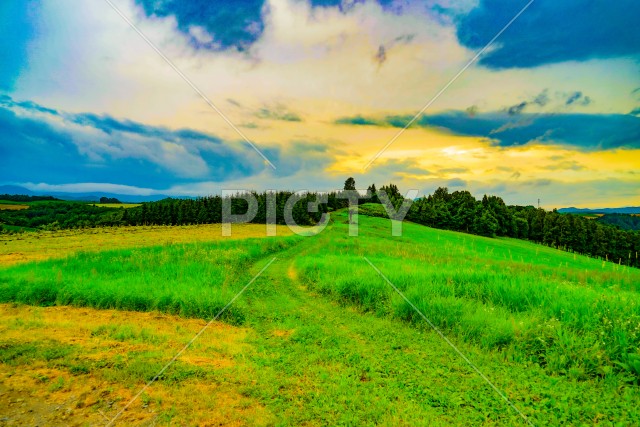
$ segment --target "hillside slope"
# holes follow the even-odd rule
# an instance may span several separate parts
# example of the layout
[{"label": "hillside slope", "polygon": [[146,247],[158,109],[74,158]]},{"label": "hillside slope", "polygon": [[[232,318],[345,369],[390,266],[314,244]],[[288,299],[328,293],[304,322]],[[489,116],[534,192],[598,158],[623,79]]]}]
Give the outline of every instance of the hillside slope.
[{"label": "hillside slope", "polygon": [[[389,220],[360,216],[359,237],[349,237],[346,214],[332,213],[333,223],[323,232],[312,237],[238,241],[170,245],[71,255],[66,259],[23,264],[0,270],[0,295],[5,301],[109,307],[109,301],[117,301],[121,309],[154,310],[200,315],[234,295],[275,256],[276,260],[234,303],[228,333],[235,343],[215,342],[210,335],[224,339],[219,327],[205,333],[122,417],[122,425],[157,421],[192,424],[214,418],[230,425],[331,425],[348,424],[415,425],[524,424],[524,420],[414,311],[367,261],[376,266],[533,424],[638,423],[640,393],[634,359],[638,353],[640,271],[563,252],[517,240],[483,238],[405,223],[403,237],[392,237]],[[65,390],[73,421],[100,411],[110,418],[165,364],[190,336],[178,337],[128,313],[130,326],[111,326],[107,317],[85,329],[80,314],[69,308],[44,308],[36,318],[31,310],[0,306],[0,372],[3,384],[15,386],[10,376],[33,377],[43,370],[63,378],[62,382],[33,381],[23,392],[54,400],[59,387]],[[37,343],[51,330],[83,330],[82,339],[71,342],[55,334],[43,346]],[[79,404],[69,396],[79,396],[88,384],[109,398]],[[50,323],[50,310],[68,310],[68,322]],[[185,310],[167,303],[163,295],[183,296]],[[15,420],[20,410],[3,404],[3,415]],[[222,365],[205,357],[210,353],[229,361]],[[197,396],[198,386],[207,391],[208,398]],[[189,397],[178,390],[193,390]]]}]

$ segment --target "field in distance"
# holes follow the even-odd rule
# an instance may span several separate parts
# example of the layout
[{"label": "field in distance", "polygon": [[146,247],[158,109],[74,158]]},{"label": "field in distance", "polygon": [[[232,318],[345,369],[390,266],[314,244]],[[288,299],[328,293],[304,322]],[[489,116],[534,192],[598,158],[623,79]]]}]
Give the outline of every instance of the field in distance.
[{"label": "field in distance", "polygon": [[[265,235],[265,225],[253,224],[238,224],[233,226],[231,237],[222,237],[222,224],[205,224],[189,226],[138,226],[48,231],[42,231],[35,233],[25,233],[10,235],[0,235],[0,266],[12,265],[17,263],[65,257],[78,252],[97,251],[121,248],[131,248],[194,242],[205,242],[223,239],[243,239],[251,237],[261,237]],[[277,226],[277,236],[287,236],[293,234],[287,226]]]},{"label": "field in distance", "polygon": [[[39,414],[58,406],[71,425],[110,419],[192,337],[194,333],[270,262],[274,261],[217,322],[123,414],[122,425],[158,423],[197,424],[214,419],[224,425],[334,425],[338,424],[425,425],[521,425],[525,422],[410,306],[368,263],[368,259],[470,359],[532,424],[638,424],[640,420],[640,306],[640,271],[513,239],[491,239],[404,223],[403,237],[392,237],[390,220],[360,216],[360,236],[349,238],[346,212],[335,212],[326,231],[309,238],[283,234],[274,238],[255,238],[247,228],[247,239],[231,240],[218,239],[168,244],[161,236],[181,227],[155,227],[146,234],[136,228],[113,229],[122,235],[81,234],[23,241],[6,241],[5,248],[53,245],[57,238],[65,258],[17,263],[0,269],[0,383],[5,389],[0,398],[3,416],[22,424],[38,420],[22,418],[21,412]],[[130,232],[129,246],[112,246]]]},{"label": "field in distance", "polygon": [[92,203],[91,206],[110,208],[119,208],[121,207],[126,209],[141,206],[141,203]]},{"label": "field in distance", "polygon": [[29,205],[17,202],[2,200],[0,200],[0,210],[21,210],[28,209]]}]

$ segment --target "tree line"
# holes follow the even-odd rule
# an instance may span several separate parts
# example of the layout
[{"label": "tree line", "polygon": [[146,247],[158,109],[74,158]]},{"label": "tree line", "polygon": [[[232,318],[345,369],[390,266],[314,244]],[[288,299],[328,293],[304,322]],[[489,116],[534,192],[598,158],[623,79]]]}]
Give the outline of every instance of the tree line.
[{"label": "tree line", "polygon": [[76,228],[88,228],[104,226],[121,225],[126,224],[121,221],[123,213],[118,210],[93,206],[89,203],[79,202],[53,201],[48,200],[29,205],[29,209],[19,210],[0,210],[0,229],[2,228],[2,224],[30,229],[50,230]]},{"label": "tree line", "polygon": [[622,214],[614,213],[616,214],[605,214],[596,218],[597,221],[603,223],[615,226],[622,229],[640,231],[640,215],[636,215]]},{"label": "tree line", "polygon": [[531,206],[507,206],[501,198],[496,196],[484,196],[481,200],[477,200],[467,191],[457,191],[450,193],[447,188],[438,188],[433,194],[414,201],[405,219],[432,227],[470,233],[489,237],[502,236],[528,240],[556,248],[636,267],[640,267],[638,256],[640,249],[640,233],[630,230],[624,230],[599,221],[571,214],[560,214],[555,210],[549,211]]},{"label": "tree line", "polygon": [[0,200],[18,202],[22,202],[45,201],[54,201],[61,200],[50,196],[42,196],[22,195],[18,195],[0,194]]}]

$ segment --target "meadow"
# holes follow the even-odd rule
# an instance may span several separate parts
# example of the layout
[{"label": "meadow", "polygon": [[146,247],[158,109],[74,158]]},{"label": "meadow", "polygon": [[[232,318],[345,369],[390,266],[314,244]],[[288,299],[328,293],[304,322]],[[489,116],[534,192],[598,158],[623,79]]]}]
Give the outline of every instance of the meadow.
[{"label": "meadow", "polygon": [[[291,246],[297,238],[278,238],[248,239],[240,247],[232,240],[198,244],[172,244],[164,246],[100,252],[83,252],[60,261],[46,261],[33,265],[24,264],[14,267],[0,288],[0,302],[14,302],[44,306],[59,305],[87,306],[102,309],[115,309],[137,311],[157,311],[189,317],[213,318],[236,293],[230,282],[246,281],[250,279],[244,268],[247,263],[251,263]],[[236,305],[225,312],[227,318],[238,317]]]},{"label": "meadow", "polygon": [[489,350],[498,350],[509,360],[542,365],[549,373],[564,375],[580,380],[592,377],[606,378],[611,375],[621,380],[638,384],[640,377],[640,270],[588,258],[515,239],[491,239],[423,227],[408,223],[404,224],[404,236],[399,239],[390,237],[384,220],[366,219],[368,225],[357,239],[344,238],[336,240],[327,235],[318,236],[336,249],[328,254],[318,244],[319,252],[296,260],[301,279],[310,288],[346,304],[352,304],[363,310],[417,324],[424,323],[420,316],[364,261],[365,256],[384,273],[394,285],[437,326],[465,341],[471,342]]},{"label": "meadow", "polygon": [[[504,402],[365,260],[369,260],[503,392],[532,424],[573,424],[636,425],[640,422],[640,339],[639,270],[509,238],[491,239],[404,223],[402,237],[392,237],[389,219],[359,215],[359,237],[349,237],[347,214],[342,211],[332,213],[332,221],[325,231],[311,237],[279,234],[278,238],[257,238],[251,225],[234,226],[234,239],[206,236],[190,243],[188,235],[201,236],[202,227],[128,227],[85,237],[81,231],[27,237],[30,241],[5,241],[0,251],[58,244],[57,259],[30,258],[0,266],[0,270],[0,346],[0,400],[11,420],[34,421],[23,417],[17,395],[38,415],[38,402],[48,408],[57,405],[71,410],[64,419],[72,424],[105,421],[115,414],[201,327],[274,257],[275,261],[209,330],[121,417],[122,424],[194,425],[214,421],[224,425],[524,425],[524,419]],[[105,250],[127,234],[131,240],[116,249]],[[165,232],[185,236],[179,241],[162,240]]]},{"label": "meadow", "polygon": [[11,201],[0,200],[0,210],[24,210],[29,208],[29,205],[21,203],[19,203]]},{"label": "meadow", "polygon": [[[25,262],[61,258],[80,252],[90,252],[103,251],[111,249],[126,249],[184,243],[209,242],[223,239],[221,223],[187,226],[154,226],[114,227],[31,232],[8,235],[0,235],[0,266],[7,266]],[[252,237],[261,237],[265,235],[265,226],[256,224],[239,224],[234,226],[232,239],[244,239]],[[278,236],[288,236],[294,234],[288,227],[278,226],[276,231]]]}]

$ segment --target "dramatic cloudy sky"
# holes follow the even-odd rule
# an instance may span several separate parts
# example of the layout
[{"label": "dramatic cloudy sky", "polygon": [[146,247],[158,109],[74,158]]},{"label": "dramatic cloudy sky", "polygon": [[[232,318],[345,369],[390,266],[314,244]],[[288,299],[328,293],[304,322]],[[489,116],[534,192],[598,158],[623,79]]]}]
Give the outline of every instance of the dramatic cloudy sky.
[{"label": "dramatic cloudy sky", "polygon": [[[508,203],[534,204],[539,197],[545,207],[640,205],[640,3],[636,0],[535,0],[472,65],[468,63],[527,4],[528,0],[217,0],[4,0],[0,5],[0,184],[14,184],[41,191],[107,191],[129,194],[207,195],[226,189],[332,189],[341,186],[347,176],[354,176],[359,187],[395,182],[404,190],[414,188],[426,194],[441,186],[503,196]],[[428,103],[430,107],[371,164],[372,158]],[[173,67],[130,26],[113,5],[175,66]],[[459,77],[432,103],[432,99],[459,73]],[[274,168],[245,139],[257,147]],[[194,87],[216,107],[209,105]]]}]

